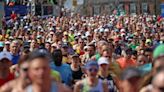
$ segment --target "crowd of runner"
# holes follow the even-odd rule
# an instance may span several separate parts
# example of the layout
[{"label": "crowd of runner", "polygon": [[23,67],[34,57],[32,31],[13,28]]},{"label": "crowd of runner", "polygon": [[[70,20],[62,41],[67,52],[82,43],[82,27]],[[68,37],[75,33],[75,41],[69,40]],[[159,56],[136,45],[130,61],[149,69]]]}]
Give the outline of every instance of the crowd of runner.
[{"label": "crowd of runner", "polygon": [[153,15],[126,15],[122,16],[112,15],[90,16],[90,17],[73,14],[69,16],[56,17],[52,16],[45,17],[37,16],[33,16],[29,14],[23,17],[23,18],[13,13],[10,20],[2,20],[3,24],[3,27],[0,31],[0,92],[164,92],[164,18]]}]

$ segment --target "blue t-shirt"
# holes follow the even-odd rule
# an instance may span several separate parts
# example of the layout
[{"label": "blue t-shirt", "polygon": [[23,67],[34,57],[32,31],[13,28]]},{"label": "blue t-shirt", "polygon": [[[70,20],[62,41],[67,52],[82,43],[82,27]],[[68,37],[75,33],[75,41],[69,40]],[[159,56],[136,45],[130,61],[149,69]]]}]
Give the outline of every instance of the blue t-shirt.
[{"label": "blue t-shirt", "polygon": [[56,66],[52,61],[50,64],[51,69],[54,70],[58,71],[60,73],[62,80],[62,82],[66,84],[67,85],[71,85],[72,79],[72,72],[70,66],[67,64],[63,64],[60,66]]},{"label": "blue t-shirt", "polygon": [[13,65],[18,63],[18,62],[20,55],[12,55],[12,63]]}]

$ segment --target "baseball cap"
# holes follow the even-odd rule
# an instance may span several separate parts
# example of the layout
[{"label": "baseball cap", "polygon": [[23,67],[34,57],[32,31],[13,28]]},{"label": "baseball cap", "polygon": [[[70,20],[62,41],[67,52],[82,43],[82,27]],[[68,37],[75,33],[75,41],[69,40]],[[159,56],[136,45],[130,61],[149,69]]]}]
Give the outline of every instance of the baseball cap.
[{"label": "baseball cap", "polygon": [[78,57],[80,56],[76,53],[71,56],[73,58],[74,57]]},{"label": "baseball cap", "polygon": [[105,57],[100,57],[98,60],[98,65],[105,64],[109,64],[109,60]]},{"label": "baseball cap", "polygon": [[2,42],[0,42],[0,47],[4,47],[4,43]]},{"label": "baseball cap", "polygon": [[153,54],[153,58],[157,58],[161,56],[164,56],[164,44],[160,44],[162,45],[157,46],[154,51]]},{"label": "baseball cap", "polygon": [[10,62],[12,60],[12,56],[10,52],[5,51],[1,51],[3,52],[0,52],[0,60],[4,59],[8,59]]},{"label": "baseball cap", "polygon": [[99,67],[97,62],[93,60],[90,60],[86,63],[85,68],[85,69],[89,69],[93,66],[96,66],[98,69]]},{"label": "baseball cap", "polygon": [[10,41],[6,41],[5,44],[6,45],[10,44]]},{"label": "baseball cap", "polygon": [[64,43],[63,45],[62,43],[62,48],[68,48],[68,44]]}]

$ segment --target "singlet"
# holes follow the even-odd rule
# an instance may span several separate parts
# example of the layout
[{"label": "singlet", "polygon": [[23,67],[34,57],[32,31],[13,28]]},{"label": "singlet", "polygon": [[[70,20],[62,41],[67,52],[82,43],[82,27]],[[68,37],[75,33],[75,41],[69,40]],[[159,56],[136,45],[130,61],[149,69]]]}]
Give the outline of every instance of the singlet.
[{"label": "singlet", "polygon": [[[51,91],[49,92],[58,92],[58,90],[57,86],[55,82],[52,82],[51,85]],[[31,85],[26,88],[26,92],[34,92],[33,89],[32,85]]]},{"label": "singlet", "polygon": [[85,79],[84,78],[82,87],[81,92],[104,92],[103,87],[103,82],[100,78],[98,81],[97,85],[93,87],[91,87],[87,84],[87,80]]},{"label": "singlet", "polygon": [[81,79],[83,74],[83,73],[80,67],[79,66],[79,70],[77,71],[73,71],[72,69],[72,76],[74,80],[79,79]]},{"label": "singlet", "polygon": [[116,88],[115,84],[111,75],[108,75],[108,77],[104,78],[100,76],[99,75],[99,79],[104,80],[106,80],[108,85],[109,92],[117,92],[117,88]]}]

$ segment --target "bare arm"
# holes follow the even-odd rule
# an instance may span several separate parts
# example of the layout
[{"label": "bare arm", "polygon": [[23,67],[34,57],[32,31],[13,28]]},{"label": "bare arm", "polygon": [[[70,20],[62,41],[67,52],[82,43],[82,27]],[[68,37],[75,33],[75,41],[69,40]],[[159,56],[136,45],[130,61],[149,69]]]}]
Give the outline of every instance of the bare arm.
[{"label": "bare arm", "polygon": [[11,92],[15,83],[15,79],[14,81],[11,81],[7,83],[0,87],[0,92]]},{"label": "bare arm", "polygon": [[74,91],[72,92],[80,92],[82,83],[80,82],[82,81],[78,81],[75,85],[74,87]]}]

